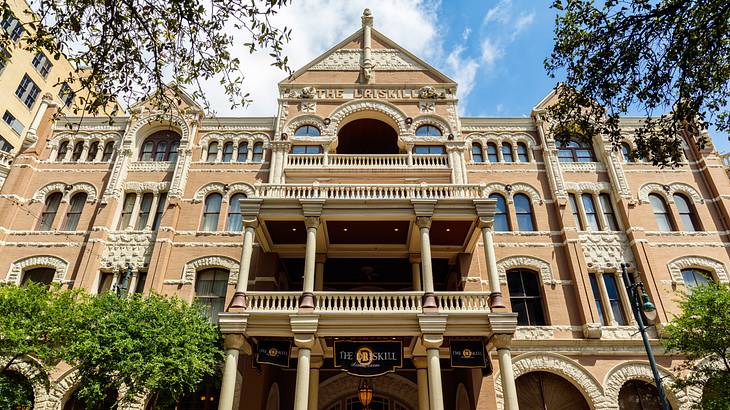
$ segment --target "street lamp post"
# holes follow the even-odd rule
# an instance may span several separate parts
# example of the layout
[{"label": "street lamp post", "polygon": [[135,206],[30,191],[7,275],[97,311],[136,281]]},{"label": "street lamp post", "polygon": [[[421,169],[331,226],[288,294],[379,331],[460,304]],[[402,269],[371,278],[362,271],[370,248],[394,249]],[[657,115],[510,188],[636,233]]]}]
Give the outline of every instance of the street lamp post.
[{"label": "street lamp post", "polygon": [[654,321],[657,314],[655,307],[651,302],[644,289],[643,283],[639,282],[634,283],[629,280],[629,276],[627,270],[627,264],[623,263],[621,265],[623,280],[626,287],[631,307],[640,332],[654,378],[663,410],[671,410],[667,400],[660,376],[642,317],[642,311],[649,321]]}]

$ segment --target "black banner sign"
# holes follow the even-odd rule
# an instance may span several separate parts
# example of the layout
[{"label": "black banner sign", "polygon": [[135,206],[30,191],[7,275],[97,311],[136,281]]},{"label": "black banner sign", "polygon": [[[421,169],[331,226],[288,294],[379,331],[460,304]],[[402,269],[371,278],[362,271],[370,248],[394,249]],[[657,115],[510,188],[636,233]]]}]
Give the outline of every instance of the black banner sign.
[{"label": "black banner sign", "polygon": [[485,351],[483,340],[455,340],[451,339],[449,342],[450,346],[451,367],[470,368],[482,368],[487,366]]},{"label": "black banner sign", "polygon": [[288,368],[290,359],[291,344],[291,340],[261,340],[258,344],[256,359],[257,363],[265,363]]},{"label": "black banner sign", "polygon": [[334,343],[334,363],[335,367],[341,368],[350,374],[362,377],[369,377],[378,376],[402,367],[403,350],[401,341],[344,341],[336,340]]}]

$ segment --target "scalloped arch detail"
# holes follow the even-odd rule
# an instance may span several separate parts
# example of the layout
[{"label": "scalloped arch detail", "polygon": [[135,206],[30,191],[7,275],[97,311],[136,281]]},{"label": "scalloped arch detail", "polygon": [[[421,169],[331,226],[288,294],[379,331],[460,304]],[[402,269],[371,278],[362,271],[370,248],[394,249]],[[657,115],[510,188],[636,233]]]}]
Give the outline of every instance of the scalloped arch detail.
[{"label": "scalloped arch detail", "polygon": [[214,183],[209,183],[205,185],[198,189],[194,195],[193,199],[193,203],[199,203],[210,194],[216,192],[221,194],[226,199],[225,184],[217,182],[212,182]]},{"label": "scalloped arch detail", "polygon": [[702,256],[683,256],[685,257],[676,258],[667,265],[672,279],[673,283],[685,285],[681,271],[681,270],[687,268],[697,268],[710,271],[718,282],[724,284],[730,283],[730,279],[724,264],[714,259]]},{"label": "scalloped arch detail", "polygon": [[652,193],[657,193],[663,196],[668,203],[672,204],[674,203],[673,196],[676,193],[681,193],[689,196],[694,203],[704,204],[704,200],[697,190],[688,184],[675,182],[666,185],[669,189],[665,191],[665,185],[656,183],[645,183],[640,189],[638,195],[640,201],[644,203],[649,203],[648,195]]},{"label": "scalloped arch detail", "polygon": [[242,193],[246,195],[247,198],[251,198],[255,196],[255,192],[254,188],[250,185],[246,183],[235,183],[230,185],[229,184],[227,199],[238,193]]},{"label": "scalloped arch detail", "polygon": [[[358,378],[343,373],[332,377],[321,383],[319,391],[319,409],[328,409],[337,401],[354,394],[357,390],[359,382]],[[378,393],[397,400],[402,404],[408,406],[418,402],[418,389],[416,384],[403,377],[393,373],[387,373],[380,377],[381,382],[378,383]]]},{"label": "scalloped arch detail", "polygon": [[5,279],[5,283],[11,283],[19,285],[21,283],[23,274],[26,270],[37,268],[52,268],[56,270],[54,277],[53,282],[63,282],[65,278],[68,266],[68,263],[64,260],[58,257],[50,255],[37,255],[18,260],[12,263]]},{"label": "scalloped arch detail", "polygon": [[[43,374],[39,369],[39,368],[29,363],[28,360],[33,360],[26,357],[15,362],[7,369],[19,374],[25,378],[31,386],[33,391],[33,398],[34,408],[39,409],[44,409],[49,399],[48,391],[39,377],[42,373],[45,378],[47,378],[47,374]],[[3,367],[7,362],[7,360],[1,360],[0,363]],[[37,361],[36,365],[40,365]]]},{"label": "scalloped arch detail", "polygon": [[336,134],[335,130],[339,130],[341,121],[345,118],[354,113],[364,111],[374,111],[382,113],[394,120],[398,127],[398,134],[401,136],[409,134],[409,131],[405,124],[406,115],[398,108],[391,104],[375,100],[354,100],[341,105],[330,114],[331,123],[327,128],[327,133],[332,135]]},{"label": "scalloped arch detail", "polygon": [[451,128],[448,123],[438,116],[430,114],[426,114],[415,117],[411,126],[415,135],[415,131],[419,127],[423,125],[435,125],[441,131],[444,138],[449,134],[455,134]]},{"label": "scalloped arch detail", "polygon": [[501,280],[506,280],[506,271],[517,268],[525,268],[535,270],[539,273],[543,283],[550,285],[556,284],[557,282],[552,273],[552,271],[549,263],[541,259],[526,255],[512,256],[501,259],[497,264],[498,273]]},{"label": "scalloped arch detail", "polygon": [[186,263],[182,275],[182,283],[191,285],[194,283],[197,273],[201,270],[209,268],[222,268],[229,271],[229,284],[236,284],[239,271],[239,262],[236,260],[226,256],[217,255],[215,256],[208,256],[194,259]]},{"label": "scalloped arch detail", "polygon": [[295,131],[300,127],[305,125],[309,125],[314,126],[320,130],[320,135],[325,136],[324,131],[326,127],[324,123],[322,118],[316,115],[308,114],[303,114],[290,119],[287,123],[284,129],[288,135],[290,139],[295,138],[294,135]]},{"label": "scalloped arch detail", "polygon": [[[650,367],[647,363],[636,361],[627,361],[616,366],[607,373],[603,383],[604,391],[604,395],[608,403],[615,403],[617,404],[609,408],[618,409],[618,403],[620,388],[627,382],[633,380],[640,380],[654,385],[654,378]],[[691,408],[693,402],[685,391],[671,389],[671,385],[675,378],[672,373],[661,367],[658,368],[663,380],[667,380],[663,384],[669,400],[673,408],[684,410]]]},{"label": "scalloped arch detail", "polygon": [[71,199],[75,193],[83,191],[87,194],[87,198],[86,202],[91,203],[95,202],[97,198],[97,190],[92,184],[84,182],[72,184],[72,188],[65,195],[66,199]]},{"label": "scalloped arch detail", "polygon": [[510,190],[508,190],[506,184],[494,182],[486,185],[485,192],[485,196],[488,196],[493,193],[498,193],[503,195],[509,203],[513,203],[513,198],[515,194],[522,193],[527,194],[533,203],[538,204],[542,204],[543,200],[540,196],[539,192],[533,187],[526,183],[516,183],[510,185]]}]

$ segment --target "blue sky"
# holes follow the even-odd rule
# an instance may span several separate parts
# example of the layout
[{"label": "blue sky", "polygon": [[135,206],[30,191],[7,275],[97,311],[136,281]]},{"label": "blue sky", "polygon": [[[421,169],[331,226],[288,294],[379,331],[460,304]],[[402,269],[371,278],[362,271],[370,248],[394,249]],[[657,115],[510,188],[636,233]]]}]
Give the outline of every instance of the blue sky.
[{"label": "blue sky", "polygon": [[[457,81],[459,85],[460,111],[463,116],[528,116],[531,110],[554,86],[559,79],[550,79],[542,64],[552,49],[555,12],[550,9],[548,0],[293,0],[292,4],[283,9],[273,20],[276,25],[285,25],[292,29],[292,41],[284,48],[294,70],[302,66],[360,28],[360,17],[364,8],[371,8],[375,19],[375,28]],[[283,72],[271,66],[266,52],[248,56],[242,49],[235,53],[243,62],[245,76],[244,85],[254,102],[244,109],[231,110],[220,86],[211,82],[208,95],[217,115],[254,116],[272,116],[276,114],[276,83],[286,77]],[[713,138],[720,152],[730,151],[727,137],[713,132]]]}]

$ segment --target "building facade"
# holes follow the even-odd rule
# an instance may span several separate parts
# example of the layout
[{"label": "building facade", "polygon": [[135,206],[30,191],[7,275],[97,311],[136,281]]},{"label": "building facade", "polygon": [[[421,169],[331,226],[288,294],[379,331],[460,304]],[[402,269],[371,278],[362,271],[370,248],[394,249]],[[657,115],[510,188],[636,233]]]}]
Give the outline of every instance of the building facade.
[{"label": "building facade", "polygon": [[[85,118],[73,132],[61,122],[39,121],[38,138],[24,145],[0,194],[0,278],[8,283],[58,282],[95,293],[121,288],[134,292],[157,292],[203,302],[225,336],[226,358],[218,388],[213,383],[181,402],[180,408],[339,410],[362,408],[357,390],[368,393],[361,381],[369,380],[373,409],[651,409],[656,390],[631,310],[619,264],[628,263],[631,281],[642,281],[658,312],[657,324],[649,329],[672,409],[687,409],[702,393],[672,389],[673,369],[682,358],[665,354],[657,337],[676,311],[679,294],[709,280],[727,284],[730,187],[721,159],[711,147],[701,151],[687,140],[683,165],[675,169],[660,169],[632,159],[630,131],[638,120],[623,119],[628,138],[618,152],[605,139],[557,145],[543,114],[555,96],[550,94],[525,118],[460,118],[455,82],[373,29],[372,15],[365,11],[362,28],[279,84],[278,115],[264,118],[208,118],[186,95],[178,112],[161,114],[144,100],[110,125],[106,119]],[[74,369],[61,366],[51,376],[49,389],[35,385],[36,409],[74,409]],[[37,114],[41,119],[54,109],[46,101]]]}]

